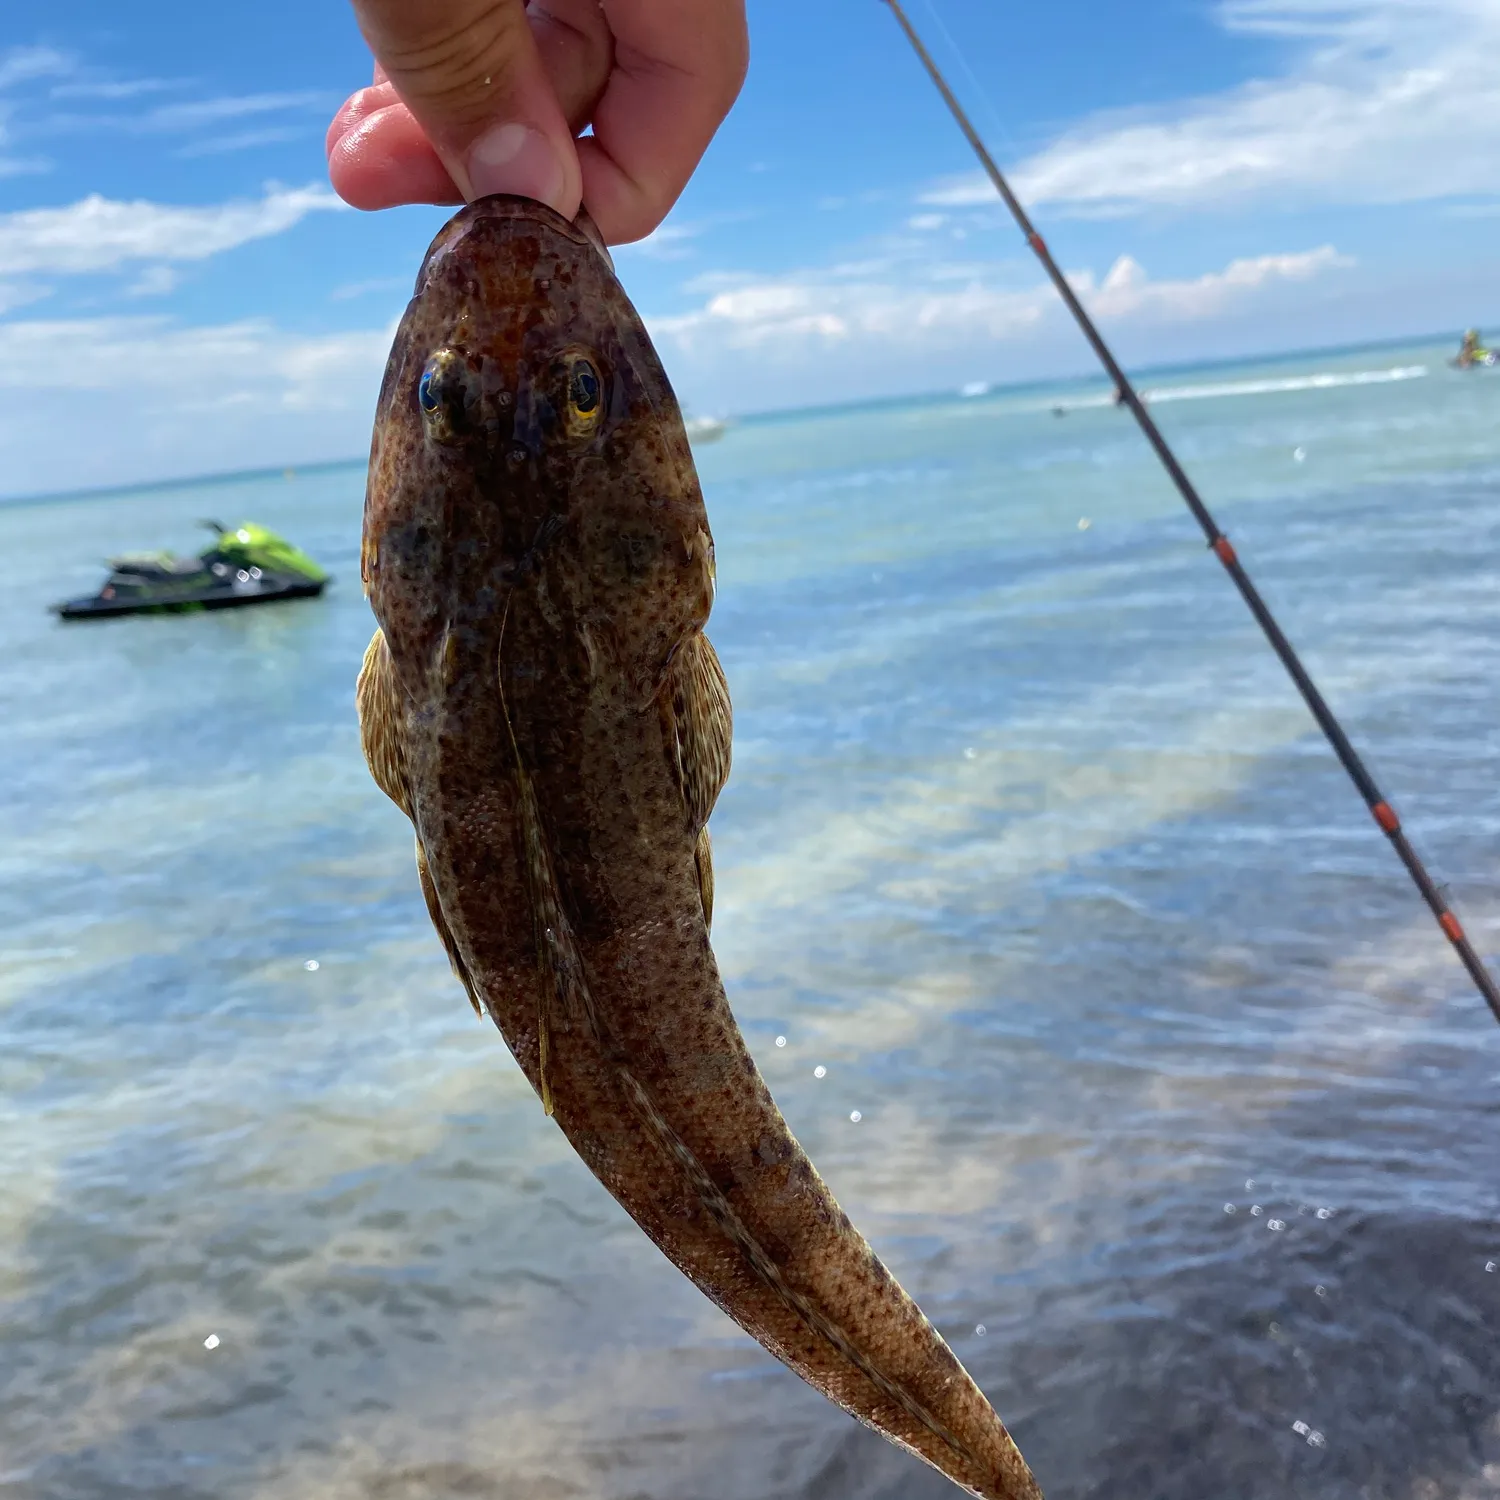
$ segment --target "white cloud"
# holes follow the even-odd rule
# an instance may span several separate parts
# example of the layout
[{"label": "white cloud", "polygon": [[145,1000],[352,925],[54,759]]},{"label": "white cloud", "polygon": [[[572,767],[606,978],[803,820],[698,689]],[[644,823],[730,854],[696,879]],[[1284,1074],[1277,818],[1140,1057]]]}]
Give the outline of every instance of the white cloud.
[{"label": "white cloud", "polygon": [[[807,272],[783,278],[705,278],[699,283],[708,299],[694,312],[650,320],[653,333],[686,349],[725,347],[749,351],[773,346],[779,356],[863,340],[880,346],[880,358],[899,361],[916,351],[1013,339],[1061,312],[1054,289],[1044,281],[1015,286],[1012,267],[926,265],[919,269],[879,263],[848,268],[849,274]],[[1354,263],[1327,245],[1309,251],[1244,258],[1195,278],[1155,281],[1129,256],[1120,257],[1101,281],[1088,271],[1070,274],[1070,281],[1100,320],[1180,321],[1206,318],[1233,311],[1275,282],[1303,281]]]},{"label": "white cloud", "polygon": [[50,294],[48,288],[26,283],[0,283],[0,315],[43,299]]},{"label": "white cloud", "polygon": [[617,256],[623,254],[643,254],[659,260],[675,260],[687,258],[693,253],[686,243],[699,236],[708,225],[700,223],[669,222],[659,226],[651,233],[641,239],[614,248],[613,253]]},{"label": "white cloud", "polygon": [[235,201],[200,207],[164,205],[142,200],[122,202],[94,194],[64,208],[28,209],[0,216],[0,276],[34,273],[79,274],[112,271],[132,261],[147,260],[159,263],[201,260],[251,241],[285,232],[312,212],[343,209],[345,205],[323,186],[311,185],[296,189],[271,187],[259,201]]},{"label": "white cloud", "polygon": [[50,171],[52,164],[48,159],[40,157],[18,158],[14,157],[0,157],[0,178],[44,173]]},{"label": "white cloud", "polygon": [[[333,110],[336,96],[313,91],[260,93],[175,101],[128,113],[51,113],[32,128],[43,133],[76,135],[185,136],[194,138],[176,155],[193,156],[250,149],[305,137]],[[52,97],[88,100],[124,100],[178,86],[164,80],[144,79],[134,81],[68,84],[51,90]],[[306,117],[299,123],[283,123],[288,115]]]},{"label": "white cloud", "polygon": [[167,295],[175,289],[180,280],[180,274],[174,267],[163,265],[152,265],[146,267],[131,285],[125,289],[128,296],[143,297]]},{"label": "white cloud", "polygon": [[[68,55],[49,47],[36,46],[12,48],[0,54],[0,94],[38,78],[64,76],[73,71],[75,64]],[[46,172],[52,166],[48,160],[39,156],[18,157],[0,153],[0,179]],[[12,107],[7,103],[0,106],[0,146],[4,145],[9,135],[6,122]]]},{"label": "white cloud", "polygon": [[49,92],[50,97],[57,99],[92,99],[115,101],[140,97],[145,94],[161,92],[177,86],[170,81],[156,78],[138,78],[140,79],[79,81],[55,86]]},{"label": "white cloud", "polygon": [[692,243],[709,231],[757,218],[760,211],[752,207],[718,212],[704,219],[688,221],[673,216],[649,234],[638,240],[612,247],[614,257],[642,255],[661,261],[686,260],[696,252]]},{"label": "white cloud", "polygon": [[306,138],[310,132],[306,128],[287,126],[239,132],[222,136],[208,136],[177,149],[172,154],[183,159],[232,153]]},{"label": "white cloud", "polygon": [[263,410],[303,406],[313,400],[323,410],[347,407],[351,398],[339,379],[355,385],[378,378],[393,335],[393,328],[313,336],[286,335],[262,319],[213,326],[183,327],[162,316],[117,316],[92,319],[29,320],[0,323],[0,388],[69,391],[108,391],[122,398],[138,392],[144,405],[165,410],[180,409],[185,401],[250,401]]},{"label": "white cloud", "polygon": [[47,46],[13,47],[0,55],[0,89],[7,89],[39,78],[65,76],[71,73],[76,65],[69,55]]},{"label": "white cloud", "polygon": [[1095,316],[1107,320],[1150,314],[1173,319],[1206,318],[1223,312],[1238,298],[1275,281],[1305,281],[1326,271],[1351,267],[1355,262],[1328,244],[1310,251],[1237,259],[1222,270],[1186,280],[1152,282],[1142,267],[1130,256],[1120,256],[1094,292],[1090,278],[1079,278],[1074,284]]},{"label": "white cloud", "polygon": [[[1500,147],[1500,4],[1495,0],[1226,0],[1218,15],[1230,31],[1282,39],[1292,52],[1286,72],[1220,94],[1090,119],[1014,169],[1015,186],[1025,201],[1089,213],[1134,212],[1148,206],[1211,208],[1261,201],[1289,206],[1328,202],[1386,204],[1494,192]],[[994,189],[977,174],[922,195],[933,206],[995,203]]]},{"label": "white cloud", "polygon": [[241,96],[230,96],[159,106],[140,117],[137,128],[152,131],[190,130],[234,120],[241,120],[270,113],[323,110],[331,103],[328,95],[305,91],[293,93],[265,93]]},{"label": "white cloud", "polygon": [[[134,113],[55,113],[45,118],[40,127],[51,133],[161,135],[189,133],[288,113],[318,115],[331,109],[335,101],[332,95],[309,91],[211,97],[161,104]],[[173,86],[158,80],[142,80],[139,84],[131,83],[70,86],[53,90],[53,97],[123,99]]]},{"label": "white cloud", "polygon": [[414,279],[412,273],[399,276],[373,278],[356,282],[341,284],[328,293],[329,300],[334,301],[350,300],[376,293],[382,294],[403,293],[403,301],[412,294]]},{"label": "white cloud", "polygon": [[[291,334],[262,319],[186,328],[165,317],[115,316],[89,319],[37,319],[0,322],[0,392],[10,391],[15,399],[0,400],[0,451],[5,457],[0,485],[7,493],[28,493],[276,463],[355,457],[365,450],[392,327],[315,335]],[[65,393],[67,400],[35,399]]]}]

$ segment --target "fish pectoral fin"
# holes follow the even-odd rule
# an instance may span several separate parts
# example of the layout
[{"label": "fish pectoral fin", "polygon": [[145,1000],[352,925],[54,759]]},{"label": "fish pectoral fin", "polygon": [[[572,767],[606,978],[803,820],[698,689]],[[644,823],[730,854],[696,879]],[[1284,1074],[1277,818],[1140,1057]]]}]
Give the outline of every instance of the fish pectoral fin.
[{"label": "fish pectoral fin", "polygon": [[694,633],[678,650],[664,684],[660,700],[669,753],[676,769],[690,828],[696,833],[706,825],[730,771],[732,751],[732,711],[724,673],[712,645],[701,632]]},{"label": "fish pectoral fin", "polygon": [[732,748],[732,711],[724,674],[711,642],[699,631],[688,637],[673,659],[658,699],[667,754],[675,771],[689,828],[696,834],[695,861],[705,926],[711,926],[714,892],[711,845],[706,825],[730,771]]},{"label": "fish pectoral fin", "polygon": [[732,711],[723,671],[712,644],[698,631],[679,650],[662,693],[662,715],[668,751],[678,777],[689,827],[697,834],[695,861],[705,926],[712,926],[714,891],[711,844],[706,823],[729,774],[732,751]]},{"label": "fish pectoral fin", "polygon": [[483,1017],[485,1012],[466,964],[454,940],[441,908],[435,884],[431,875],[424,847],[419,837],[416,841],[416,861],[420,884],[430,918],[447,954],[453,972],[459,979],[477,1016]]},{"label": "fish pectoral fin", "polygon": [[[384,632],[377,629],[366,651],[355,690],[363,751],[374,781],[407,816],[412,817],[402,730],[401,694]],[[474,984],[443,915],[420,836],[416,841],[416,861],[420,884],[431,921],[440,938],[454,972],[462,984],[476,1014],[484,1015]]]},{"label": "fish pectoral fin", "polygon": [[402,730],[401,696],[387,642],[382,630],[377,629],[366,651],[356,685],[356,698],[362,749],[373,778],[382,791],[410,818],[411,813]]}]

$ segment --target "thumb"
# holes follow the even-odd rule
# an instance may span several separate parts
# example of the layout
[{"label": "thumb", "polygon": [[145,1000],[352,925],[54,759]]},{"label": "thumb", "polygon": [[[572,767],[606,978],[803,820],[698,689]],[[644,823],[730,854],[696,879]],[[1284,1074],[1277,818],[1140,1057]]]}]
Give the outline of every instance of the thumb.
[{"label": "thumb", "polygon": [[381,69],[424,132],[467,200],[502,192],[534,198],[572,219],[581,200],[581,172],[571,133],[539,55],[522,0],[353,0],[360,27]]}]

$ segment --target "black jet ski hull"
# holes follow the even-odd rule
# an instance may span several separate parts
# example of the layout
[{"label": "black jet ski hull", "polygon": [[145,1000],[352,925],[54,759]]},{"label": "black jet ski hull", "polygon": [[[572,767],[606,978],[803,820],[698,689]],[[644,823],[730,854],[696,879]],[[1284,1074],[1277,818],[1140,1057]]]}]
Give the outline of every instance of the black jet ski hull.
[{"label": "black jet ski hull", "polygon": [[146,613],[183,613],[230,608],[317,596],[323,592],[326,580],[300,580],[260,588],[254,591],[223,588],[184,593],[180,595],[130,598],[94,596],[76,599],[53,606],[54,611],[64,620],[94,619]]}]

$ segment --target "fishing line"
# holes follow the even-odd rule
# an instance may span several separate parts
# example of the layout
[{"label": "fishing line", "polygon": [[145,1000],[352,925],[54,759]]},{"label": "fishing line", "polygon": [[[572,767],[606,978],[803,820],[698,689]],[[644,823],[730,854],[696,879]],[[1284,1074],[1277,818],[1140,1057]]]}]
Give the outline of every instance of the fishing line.
[{"label": "fishing line", "polygon": [[1206,541],[1229,575],[1380,828],[1387,837],[1496,1020],[1500,1022],[1500,989],[1403,830],[1402,825],[1237,557],[1234,547],[1219,527],[1037,231],[902,8],[900,0],[885,0],[991,181],[1150,444],[1206,537]]},{"label": "fishing line", "polygon": [[1014,154],[1019,154],[1019,149],[1000,114],[992,98],[970,65],[964,52],[943,20],[934,0],[925,0],[925,7],[935,27],[947,43],[948,49],[969,81],[974,93],[982,103],[992,125],[999,134],[1006,147]]}]

